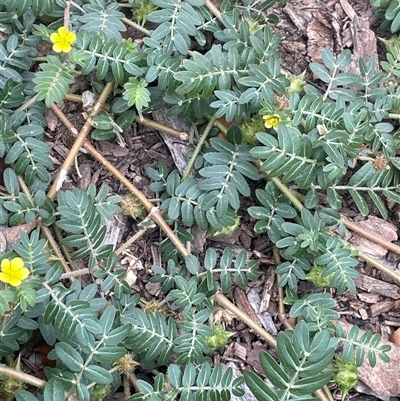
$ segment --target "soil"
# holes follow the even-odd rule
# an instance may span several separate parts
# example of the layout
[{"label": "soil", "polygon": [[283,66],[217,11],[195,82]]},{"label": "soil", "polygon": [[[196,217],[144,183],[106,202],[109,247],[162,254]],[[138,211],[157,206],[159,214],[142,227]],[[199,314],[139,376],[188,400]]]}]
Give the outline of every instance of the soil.
[{"label": "soil", "polygon": [[[305,70],[308,82],[321,87],[321,82],[317,82],[308,68],[310,62],[320,62],[320,50],[326,46],[336,53],[347,48],[354,50],[354,19],[368,23],[360,28],[373,31],[376,45],[376,36],[383,36],[378,30],[379,24],[368,0],[333,0],[327,3],[322,0],[289,0],[285,7],[275,6],[272,11],[279,17],[279,22],[272,28],[282,36],[280,48],[282,56],[282,67],[294,74],[300,74]],[[245,249],[260,260],[261,275],[259,280],[250,284],[246,292],[236,288],[230,296],[240,308],[251,313],[259,320],[249,301],[249,292],[258,297],[264,312],[262,316],[270,326],[270,331],[274,333],[284,328],[278,317],[278,299],[271,243],[263,236],[256,235],[253,230],[254,222],[243,210],[240,227],[232,235],[224,237],[214,237],[199,245],[200,255],[208,243],[223,248],[228,244],[239,249]],[[126,147],[121,147],[114,141],[101,141],[95,143],[96,148],[111,162],[140,190],[151,199],[157,196],[149,190],[150,181],[145,172],[146,167],[156,168],[159,160],[165,161],[169,170],[175,169],[174,161],[160,133],[144,126],[134,123],[131,128],[123,133]],[[388,339],[400,325],[400,305],[398,299],[386,297],[384,292],[378,293],[370,292],[362,286],[357,294],[347,294],[337,297],[340,312],[348,322],[381,334]],[[120,263],[133,267],[132,292],[139,292],[142,298],[149,301],[163,296],[158,285],[149,282],[151,265],[161,265],[159,246],[164,237],[158,228],[151,228],[120,256]],[[239,369],[252,368],[258,373],[262,373],[258,360],[258,353],[266,346],[257,336],[243,324],[222,313],[221,319],[227,323],[227,329],[235,333],[226,349],[214,355],[215,362],[233,362]],[[92,182],[99,188],[107,183],[113,193],[124,195],[127,191],[104,166],[82,152],[77,158],[75,165],[62,189],[87,188]],[[47,116],[49,123],[45,138],[51,147],[54,164],[53,178],[69,151],[73,138],[51,110]],[[121,216],[117,249],[139,231],[138,222]],[[81,127],[84,122],[81,106],[67,101],[61,105],[61,109],[76,127]],[[382,283],[397,286],[370,266],[360,264],[360,272],[368,277],[373,277]],[[362,219],[354,205],[347,200],[342,211],[350,217]],[[396,268],[399,261],[398,254],[384,252],[385,262]],[[393,208],[389,221],[393,223],[395,233],[399,225],[399,213]],[[352,390],[351,397],[358,401],[373,400],[374,396],[367,396]],[[90,88],[87,82],[80,80],[73,89],[78,93]],[[378,55],[382,60],[386,54],[379,43],[370,56]],[[315,290],[311,284],[303,282],[299,289],[303,294]],[[335,399],[341,399],[337,389],[331,388]],[[118,399],[118,389],[112,399]]]}]

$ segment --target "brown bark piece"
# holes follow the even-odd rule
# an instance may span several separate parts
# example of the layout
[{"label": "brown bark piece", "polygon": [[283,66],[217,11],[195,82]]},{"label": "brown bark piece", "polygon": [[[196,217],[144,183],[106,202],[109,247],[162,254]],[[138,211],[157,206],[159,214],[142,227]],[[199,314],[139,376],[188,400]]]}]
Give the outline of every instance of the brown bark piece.
[{"label": "brown bark piece", "polygon": [[[397,234],[397,228],[392,224],[384,220],[374,216],[369,216],[367,220],[357,222],[357,224],[368,231],[376,234],[388,241],[394,241],[398,239]],[[388,250],[367,239],[356,233],[352,233],[352,236],[349,240],[349,242],[362,252],[367,253],[372,256],[379,258],[384,256],[387,254]]]},{"label": "brown bark piece", "polygon": [[394,301],[386,300],[388,301],[382,301],[370,306],[370,316],[373,317],[378,316],[379,314],[387,312],[393,309],[394,305]]},{"label": "brown bark piece", "polygon": [[[383,400],[388,400],[392,396],[398,396],[400,393],[400,371],[398,368],[400,365],[400,347],[382,338],[380,345],[390,345],[391,349],[388,353],[391,362],[384,362],[378,356],[376,365],[372,368],[369,364],[367,358],[365,360],[362,366],[358,368],[359,381],[369,388],[363,387],[363,392],[374,395]],[[344,328],[346,333],[352,328],[352,324],[342,321],[337,322]],[[365,332],[360,329],[359,337]]]},{"label": "brown bark piece", "polygon": [[[334,40],[332,34],[333,30],[332,29],[331,24],[326,25],[325,21],[321,22],[320,20],[314,20],[309,23],[307,27],[308,45],[307,50],[308,54],[313,62],[322,62],[321,53],[322,48],[334,49]],[[317,14],[320,15],[320,13]]]},{"label": "brown bark piece", "polygon": [[358,62],[359,58],[363,58],[367,63],[372,57],[377,61],[376,66],[376,70],[379,69],[376,39],[374,32],[369,28],[371,24],[369,17],[365,15],[359,17],[347,0],[339,0],[342,8],[352,21],[352,30],[351,28],[353,43],[353,53],[352,60],[348,69],[348,71],[359,73]]},{"label": "brown bark piece", "polygon": [[368,319],[368,315],[367,311],[363,308],[362,307],[359,311],[359,313],[361,317],[363,320],[367,320]]},{"label": "brown bark piece", "polygon": [[358,293],[357,295],[360,300],[361,301],[365,303],[372,304],[378,303],[380,295],[379,294],[367,293]]},{"label": "brown bark piece", "polygon": [[361,274],[360,277],[354,280],[357,287],[363,290],[368,292],[377,294],[394,299],[400,299],[400,289],[398,285],[390,284],[374,278]]},{"label": "brown bark piece", "polygon": [[243,361],[246,361],[247,355],[247,351],[245,347],[244,347],[240,344],[236,342],[234,344],[234,356]]}]

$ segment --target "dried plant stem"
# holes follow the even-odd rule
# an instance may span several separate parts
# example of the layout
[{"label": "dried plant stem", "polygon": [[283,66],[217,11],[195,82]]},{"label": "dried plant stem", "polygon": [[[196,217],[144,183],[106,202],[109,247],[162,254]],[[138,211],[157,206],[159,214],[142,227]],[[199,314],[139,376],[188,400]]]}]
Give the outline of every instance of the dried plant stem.
[{"label": "dried plant stem", "polygon": [[135,119],[136,122],[149,127],[153,128],[157,130],[162,131],[168,134],[176,137],[180,139],[181,140],[186,140],[190,139],[188,133],[179,131],[173,128],[164,125],[147,118],[141,118],[137,115]]},{"label": "dried plant stem", "polygon": [[151,32],[142,26],[132,21],[127,18],[122,18],[121,21],[130,26],[141,32],[147,36],[151,36]]},{"label": "dried plant stem", "polygon": [[0,374],[2,374],[15,379],[24,383],[32,385],[38,388],[44,388],[47,382],[28,374],[13,369],[5,366],[0,366]]},{"label": "dried plant stem", "polygon": [[[54,182],[48,194],[50,199],[54,199],[62,185],[70,168],[73,163],[75,158],[87,136],[91,127],[90,119],[88,119],[78,134],[75,141],[69,153],[60,169]],[[110,93],[115,83],[111,82],[107,83],[97,102],[94,106],[90,115],[93,116],[98,114]],[[76,129],[73,126],[57,106],[53,104],[52,108],[68,128],[74,133]]]},{"label": "dried plant stem", "polygon": [[[46,238],[55,255],[59,260],[65,272],[69,272],[71,271],[63,255],[60,250],[58,245],[48,227],[47,227],[40,223],[40,228],[43,234]],[[18,176],[18,181],[21,188],[23,192],[27,197],[32,204],[35,204],[29,190],[21,176]]]},{"label": "dried plant stem", "polygon": [[149,228],[145,228],[140,230],[136,233],[121,246],[115,252],[117,256],[119,255],[126,249],[142,236],[148,229]]},{"label": "dried plant stem", "polygon": [[256,324],[252,319],[229,301],[222,293],[218,292],[214,297],[214,300],[227,309],[247,325],[254,331],[267,341],[268,344],[274,348],[278,346],[275,338],[265,330],[261,327]]},{"label": "dried plant stem", "polygon": [[358,257],[374,267],[383,273],[389,276],[393,279],[399,283],[400,283],[400,275],[398,274],[394,271],[384,265],[372,257],[364,253],[358,251]]},{"label": "dried plant stem", "polygon": [[282,193],[290,200],[294,207],[300,211],[304,208],[303,204],[299,201],[295,195],[286,185],[282,183],[280,179],[276,177],[271,178],[267,176],[269,180],[273,182]]},{"label": "dried plant stem", "polygon": [[36,99],[38,95],[35,95],[35,96],[31,98],[19,107],[16,111],[16,112],[21,111],[23,111],[27,109],[33,105],[36,101]]},{"label": "dried plant stem", "polygon": [[127,375],[123,375],[123,389],[124,399],[127,400],[130,396],[130,388],[129,377]]},{"label": "dried plant stem", "polygon": [[[140,124],[150,127],[176,137],[182,140],[188,140],[189,136],[186,132],[179,131],[175,129],[159,123],[147,118],[136,116],[135,121]],[[82,96],[73,94],[67,94],[65,99],[78,103],[82,103]],[[59,110],[57,113],[59,117],[65,124],[67,127],[69,122],[65,115]],[[103,109],[108,111],[109,105],[104,103]],[[74,134],[77,135],[77,132]]]},{"label": "dried plant stem", "polygon": [[189,253],[185,247],[165,221],[162,216],[158,208],[153,206],[153,204],[147,199],[145,195],[134,186],[118,169],[103,156],[86,140],[83,144],[83,146],[91,155],[108,169],[130,192],[136,196],[149,213],[149,217],[159,225],[165,233],[171,240],[182,255],[187,256]]},{"label": "dried plant stem", "polygon": [[129,380],[136,392],[143,392],[143,389],[141,389],[137,382],[137,380],[135,374],[131,372],[128,372],[127,375],[129,379]]},{"label": "dried plant stem", "polygon": [[206,6],[210,11],[218,20],[222,21],[221,13],[218,9],[212,2],[211,0],[206,0],[205,4]]},{"label": "dried plant stem", "polygon": [[[281,316],[286,327],[285,321],[287,321],[284,316],[285,313],[284,304],[283,300],[284,296],[283,288],[279,286],[280,275],[277,275],[278,299],[279,297],[279,313]],[[281,263],[281,261],[278,248],[275,245],[273,248],[273,255],[278,267]]]},{"label": "dried plant stem", "polygon": [[65,257],[65,258],[69,265],[67,265],[72,267],[73,268],[65,272],[72,271],[78,270],[75,267],[74,262],[72,259],[70,254],[65,246],[61,244],[61,242],[63,238],[60,230],[58,226],[54,224],[53,225],[53,229],[58,242],[60,245],[61,250]]},{"label": "dried plant stem", "polygon": [[186,180],[189,176],[192,169],[194,165],[195,161],[199,154],[209,134],[209,133],[213,126],[216,119],[215,116],[211,117],[198,143],[197,144],[192,156],[191,157],[188,163],[184,173],[182,177],[182,181]]},{"label": "dried plant stem", "polygon": [[79,277],[84,275],[93,273],[96,269],[96,268],[90,270],[87,268],[83,268],[81,269],[80,269],[64,273],[61,275],[60,280],[68,279],[72,281],[76,280],[75,279],[75,277]]},{"label": "dried plant stem", "polygon": [[400,255],[400,247],[397,245],[376,234],[361,227],[355,223],[350,221],[346,218],[342,217],[341,222],[349,229],[361,235],[371,241],[383,247]]}]

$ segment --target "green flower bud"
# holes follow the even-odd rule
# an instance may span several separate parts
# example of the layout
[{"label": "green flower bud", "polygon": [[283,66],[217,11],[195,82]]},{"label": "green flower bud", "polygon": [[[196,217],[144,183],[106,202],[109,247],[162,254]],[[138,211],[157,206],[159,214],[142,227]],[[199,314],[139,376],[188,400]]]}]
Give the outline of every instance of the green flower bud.
[{"label": "green flower bud", "polygon": [[147,18],[150,13],[158,9],[159,8],[155,5],[149,0],[145,0],[141,2],[140,3],[139,7],[134,10],[133,15],[134,18],[137,22],[138,23],[143,26],[147,22]]},{"label": "green flower bud", "polygon": [[249,29],[250,35],[254,35],[254,34],[265,26],[265,24],[260,24],[256,21],[250,18],[245,18],[245,20],[248,24],[249,25]]}]

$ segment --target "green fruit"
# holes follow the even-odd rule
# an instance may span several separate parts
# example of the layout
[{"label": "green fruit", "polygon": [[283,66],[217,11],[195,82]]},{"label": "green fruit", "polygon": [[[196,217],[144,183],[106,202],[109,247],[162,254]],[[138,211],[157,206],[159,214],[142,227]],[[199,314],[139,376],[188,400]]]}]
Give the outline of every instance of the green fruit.
[{"label": "green fruit", "polygon": [[239,227],[240,221],[240,216],[238,216],[236,212],[232,211],[228,211],[228,215],[233,221],[234,222],[230,225],[223,226],[221,230],[211,229],[208,233],[208,237],[215,236],[230,235]]},{"label": "green fruit", "polygon": [[226,346],[229,338],[235,334],[235,333],[227,331],[225,329],[223,325],[215,325],[214,328],[214,335],[209,337],[205,337],[205,340],[210,351],[213,352]]},{"label": "green fruit", "polygon": [[249,121],[247,121],[239,125],[242,135],[242,142],[245,143],[253,143],[257,142],[256,132],[264,132],[264,124],[263,120],[261,116],[255,116]]},{"label": "green fruit", "polygon": [[355,362],[355,358],[346,363],[345,363],[341,357],[336,357],[336,360],[334,362],[334,376],[333,380],[338,386],[341,392],[342,400],[346,397],[350,389],[354,388],[357,385],[358,381],[357,367]]},{"label": "green fruit", "polygon": [[331,280],[333,276],[333,274],[332,274],[328,276],[322,276],[322,274],[325,268],[325,266],[321,266],[314,263],[310,271],[306,276],[306,279],[311,282],[316,286],[320,288],[326,288],[330,287]]},{"label": "green fruit", "polygon": [[290,74],[286,77],[290,80],[290,85],[287,89],[288,96],[292,93],[300,93],[303,91],[305,84],[306,86],[306,81],[304,80],[305,72],[305,70],[303,73],[297,76],[295,75]]}]

